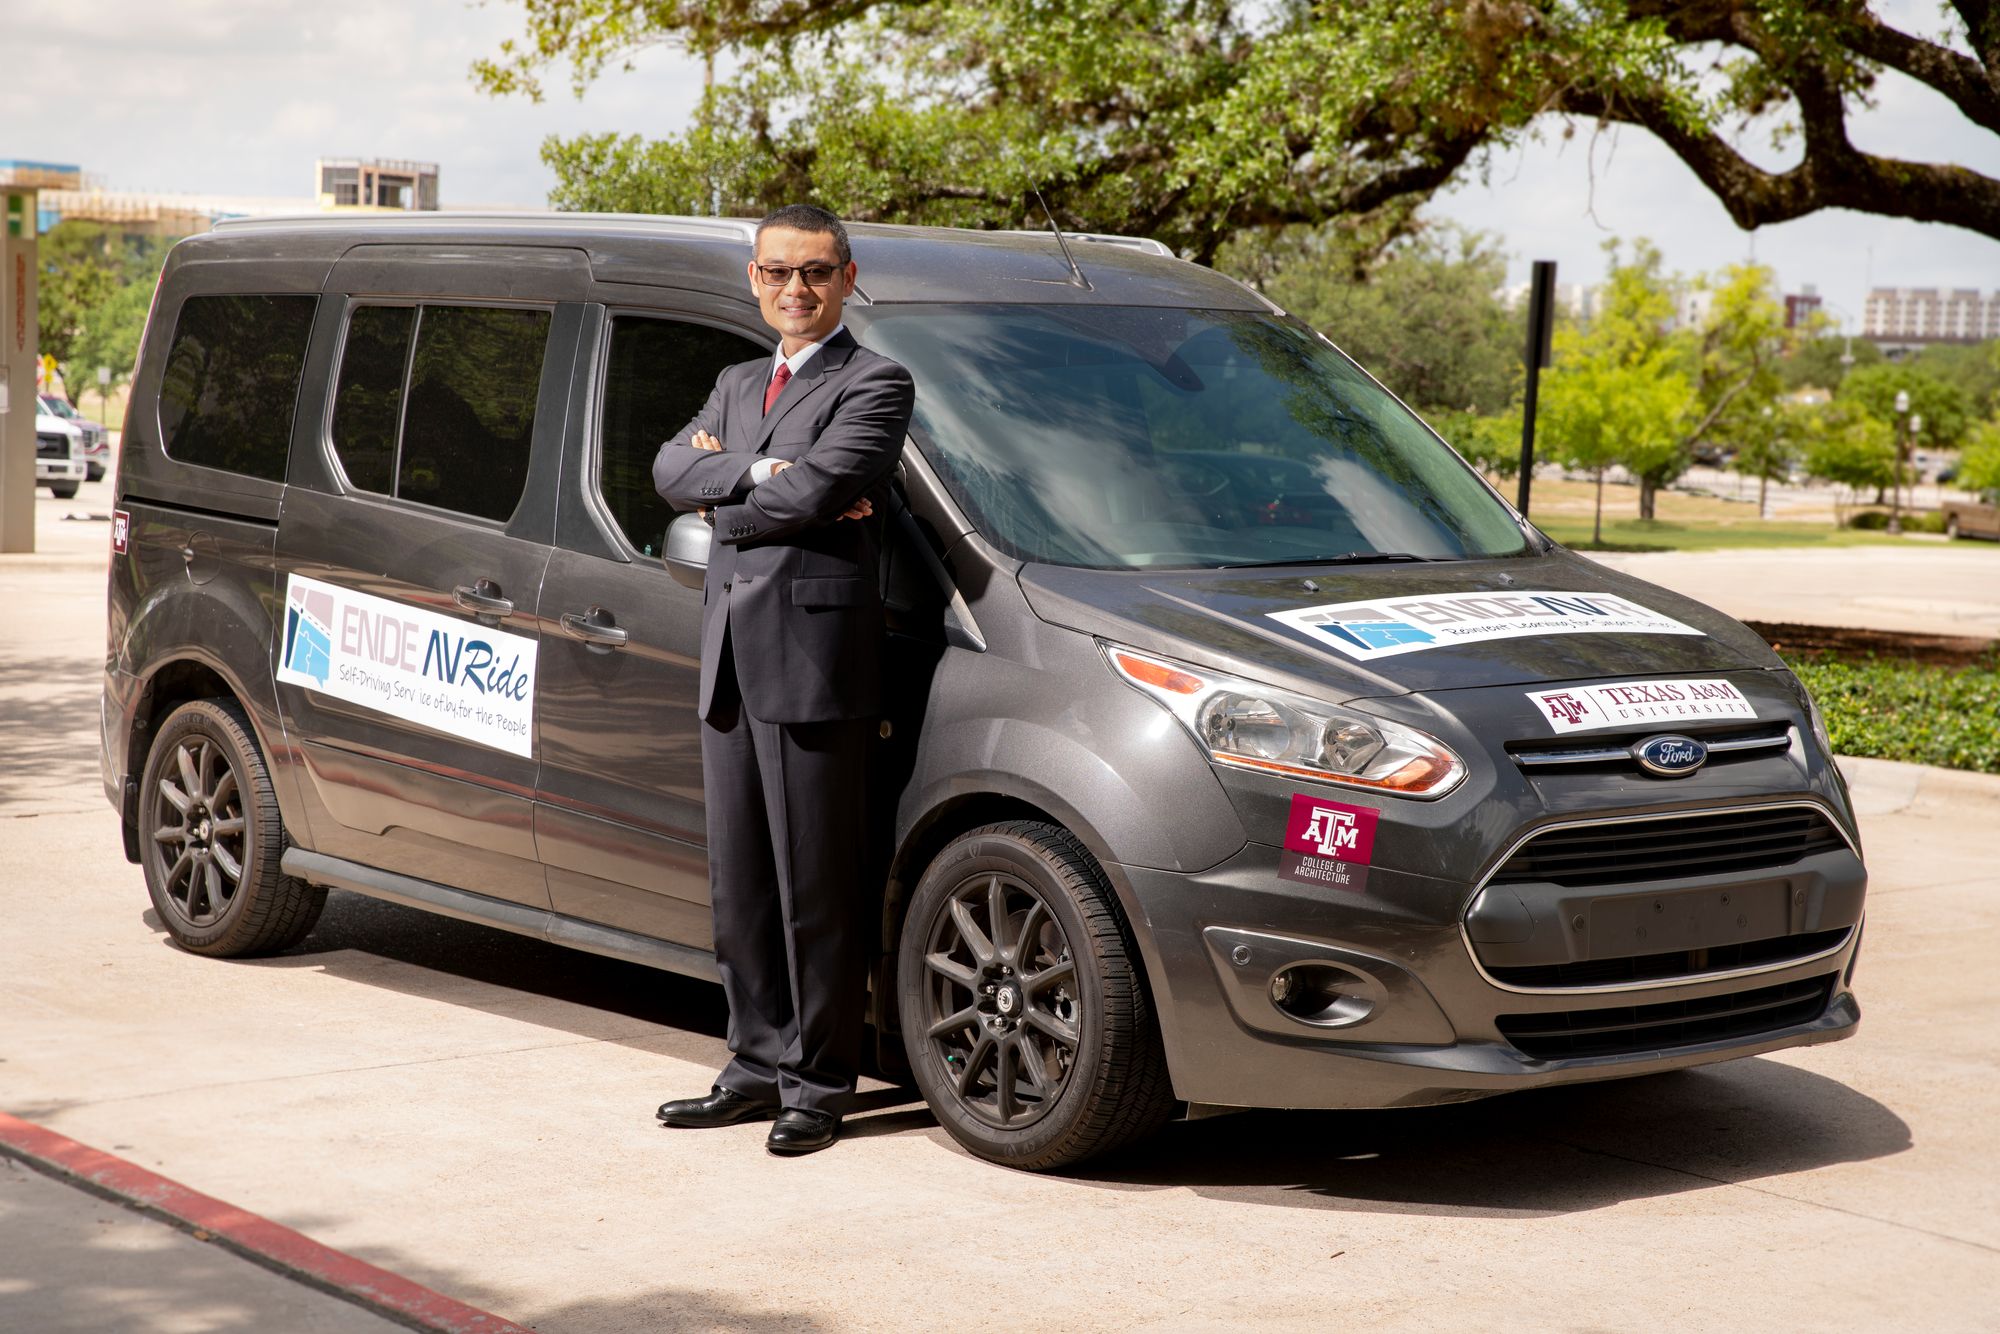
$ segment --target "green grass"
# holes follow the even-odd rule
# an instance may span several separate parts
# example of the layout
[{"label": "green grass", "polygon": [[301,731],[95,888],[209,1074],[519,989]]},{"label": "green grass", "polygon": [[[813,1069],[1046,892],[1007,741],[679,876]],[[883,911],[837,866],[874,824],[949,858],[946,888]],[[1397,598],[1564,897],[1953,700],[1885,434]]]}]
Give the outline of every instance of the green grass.
[{"label": "green grass", "polygon": [[2000,648],[1995,648],[1973,667],[1946,667],[1901,659],[1869,657],[1840,659],[1823,653],[1786,653],[1782,655],[1821,705],[1836,753],[2000,774]]},{"label": "green grass", "polygon": [[1591,517],[1565,514],[1531,515],[1532,520],[1550,537],[1573,549],[1637,552],[1739,548],[1840,547],[1900,545],[1910,539],[1881,533],[1834,527],[1830,524],[1748,520],[1607,520],[1603,526],[1603,543],[1593,545]]}]

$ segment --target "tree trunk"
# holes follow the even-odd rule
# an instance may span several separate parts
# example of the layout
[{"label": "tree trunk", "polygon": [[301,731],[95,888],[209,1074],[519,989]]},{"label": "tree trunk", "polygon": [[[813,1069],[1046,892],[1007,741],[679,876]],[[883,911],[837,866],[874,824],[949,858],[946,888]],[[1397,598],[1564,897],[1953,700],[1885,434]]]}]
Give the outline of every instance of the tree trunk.
[{"label": "tree trunk", "polygon": [[1596,501],[1594,514],[1592,543],[1594,547],[1602,547],[1602,502],[1604,478],[1604,469],[1601,465],[1596,471]]},{"label": "tree trunk", "polygon": [[1640,488],[1639,495],[1639,518],[1644,521],[1651,521],[1655,519],[1655,500],[1658,488],[1652,477],[1642,474],[1639,479]]}]

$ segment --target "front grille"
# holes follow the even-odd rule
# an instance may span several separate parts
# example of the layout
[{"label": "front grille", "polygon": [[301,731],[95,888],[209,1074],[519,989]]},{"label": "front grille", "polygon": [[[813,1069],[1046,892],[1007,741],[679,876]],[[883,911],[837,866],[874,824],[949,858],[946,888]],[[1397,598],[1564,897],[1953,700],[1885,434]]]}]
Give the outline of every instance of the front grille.
[{"label": "front grille", "polygon": [[1548,883],[1568,887],[1585,887],[1754,871],[1787,866],[1813,854],[1840,849],[1846,843],[1824,815],[1812,807],[1766,807],[1555,828],[1536,835],[1520,846],[1489,880],[1494,884]]},{"label": "front grille", "polygon": [[1496,981],[1515,986],[1542,988],[1572,988],[1652,981],[1769,965],[1810,957],[1838,947],[1851,931],[1848,927],[1696,949],[1554,964],[1486,968]]},{"label": "front grille", "polygon": [[1835,977],[1830,975],[1704,999],[1622,1007],[1499,1016],[1496,1023],[1502,1035],[1525,1055],[1541,1059],[1561,1059],[1638,1053],[1755,1036],[1811,1022],[1826,1010]]},{"label": "front grille", "polygon": [[36,438],[36,457],[43,459],[68,459],[71,455],[69,441],[65,436],[47,436],[38,434]]},{"label": "front grille", "polygon": [[1541,777],[1580,776],[1617,772],[1641,772],[1630,747],[1667,730],[1700,739],[1710,750],[1703,770],[1739,762],[1755,762],[1787,750],[1792,743],[1792,724],[1781,721],[1721,727],[1694,725],[1677,729],[1660,728],[1566,739],[1508,742],[1505,749],[1519,768]]}]

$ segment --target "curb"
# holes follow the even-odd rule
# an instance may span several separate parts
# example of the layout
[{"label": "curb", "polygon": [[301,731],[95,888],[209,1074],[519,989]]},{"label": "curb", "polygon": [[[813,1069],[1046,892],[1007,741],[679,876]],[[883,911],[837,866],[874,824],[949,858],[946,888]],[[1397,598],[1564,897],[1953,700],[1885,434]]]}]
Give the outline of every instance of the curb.
[{"label": "curb", "polygon": [[24,1120],[0,1112],[0,1153],[51,1177],[109,1199],[224,1247],[248,1260],[413,1329],[461,1334],[533,1334],[525,1327],[464,1304],[342,1252],[331,1249],[287,1227],[195,1191],[116,1156],[92,1148]]}]

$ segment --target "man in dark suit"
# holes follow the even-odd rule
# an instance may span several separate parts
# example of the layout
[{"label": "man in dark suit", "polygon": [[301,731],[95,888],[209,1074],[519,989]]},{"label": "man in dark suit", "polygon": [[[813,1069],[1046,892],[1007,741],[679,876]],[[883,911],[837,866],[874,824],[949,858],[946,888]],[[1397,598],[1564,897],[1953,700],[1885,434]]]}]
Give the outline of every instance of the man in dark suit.
[{"label": "man in dark suit", "polygon": [[725,370],[697,418],[660,449],[654,465],[655,488],[677,508],[712,510],[714,540],[704,591],[699,705],[716,956],[729,1007],[731,1059],[708,1096],[665,1102],[657,1115],[670,1127],[704,1127],[775,1118],[766,1146],[776,1154],[808,1153],[833,1144],[859,1068],[867,948],[872,936],[862,883],[868,745],[877,732],[883,624],[878,582],[879,525],[868,493],[884,486],[898,459],[913,409],[913,382],[903,366],[861,348],[844,329],[840,313],[857,277],[844,227],[826,210],[794,204],[760,222],[748,277],[766,322],[782,336],[777,354]]}]

